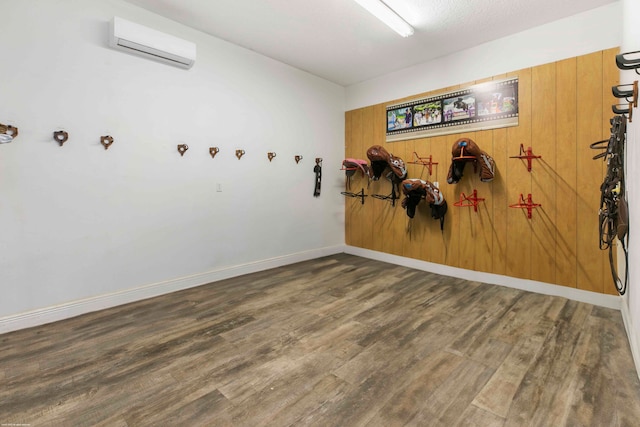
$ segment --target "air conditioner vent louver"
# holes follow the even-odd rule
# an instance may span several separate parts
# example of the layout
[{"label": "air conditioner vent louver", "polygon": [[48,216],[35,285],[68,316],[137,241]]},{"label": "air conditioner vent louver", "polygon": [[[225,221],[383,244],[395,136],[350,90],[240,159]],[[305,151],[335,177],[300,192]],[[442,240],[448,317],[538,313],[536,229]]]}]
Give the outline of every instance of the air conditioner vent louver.
[{"label": "air conditioner vent louver", "polygon": [[122,51],[156,60],[183,68],[191,68],[195,62],[196,54],[196,46],[194,43],[130,22],[115,16],[111,23],[110,39],[109,43],[111,47]]}]

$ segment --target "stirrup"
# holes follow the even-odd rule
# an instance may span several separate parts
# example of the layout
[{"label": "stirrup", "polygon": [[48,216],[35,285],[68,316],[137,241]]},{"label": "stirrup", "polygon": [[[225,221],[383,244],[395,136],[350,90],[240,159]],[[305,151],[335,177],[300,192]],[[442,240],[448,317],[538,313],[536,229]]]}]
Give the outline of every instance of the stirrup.
[{"label": "stirrup", "polygon": [[350,192],[344,191],[346,192],[341,192],[342,195],[349,197],[357,198],[361,198],[361,204],[364,204],[364,198],[368,196],[364,194],[364,188],[362,188],[360,192],[356,193]]},{"label": "stirrup", "polygon": [[371,197],[381,200],[390,200],[393,207],[395,207],[395,201],[399,199],[399,197],[394,193],[396,192],[392,192],[392,193],[388,195],[372,194]]}]

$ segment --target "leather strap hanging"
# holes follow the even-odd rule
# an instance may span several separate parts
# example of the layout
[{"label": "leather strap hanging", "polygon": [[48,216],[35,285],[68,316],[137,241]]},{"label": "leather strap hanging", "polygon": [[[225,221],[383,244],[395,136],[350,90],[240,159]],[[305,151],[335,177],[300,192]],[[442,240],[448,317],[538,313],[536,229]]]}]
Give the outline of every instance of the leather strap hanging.
[{"label": "leather strap hanging", "polygon": [[322,166],[321,168],[322,163],[322,159],[320,158],[316,158],[316,164],[314,168],[315,176],[316,174],[315,181],[314,197],[319,197],[320,195],[321,188]]}]

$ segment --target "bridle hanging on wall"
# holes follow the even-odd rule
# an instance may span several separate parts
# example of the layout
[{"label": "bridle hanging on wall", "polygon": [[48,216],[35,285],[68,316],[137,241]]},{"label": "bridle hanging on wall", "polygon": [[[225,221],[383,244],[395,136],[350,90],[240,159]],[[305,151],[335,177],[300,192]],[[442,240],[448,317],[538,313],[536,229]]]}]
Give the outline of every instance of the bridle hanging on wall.
[{"label": "bridle hanging on wall", "polygon": [[[603,250],[609,250],[609,258],[612,276],[616,289],[620,295],[624,295],[627,289],[628,281],[628,208],[625,196],[626,189],[624,171],[624,159],[627,118],[623,115],[617,115],[610,120],[611,126],[611,135],[609,139],[600,141],[590,144],[590,148],[604,151],[593,156],[593,160],[601,158],[607,163],[605,178],[600,187],[601,193],[599,215],[599,247]],[[624,283],[619,277],[613,254],[614,242],[616,237],[620,243],[625,257],[625,274]]]}]

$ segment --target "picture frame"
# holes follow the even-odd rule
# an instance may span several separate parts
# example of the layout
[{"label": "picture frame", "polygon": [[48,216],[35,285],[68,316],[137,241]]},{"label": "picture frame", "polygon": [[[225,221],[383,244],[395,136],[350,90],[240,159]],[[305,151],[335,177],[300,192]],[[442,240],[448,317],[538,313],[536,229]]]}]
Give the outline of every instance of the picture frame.
[{"label": "picture frame", "polygon": [[518,125],[518,77],[484,83],[430,97],[392,105],[386,106],[386,141],[389,142],[464,132],[499,128]]}]

